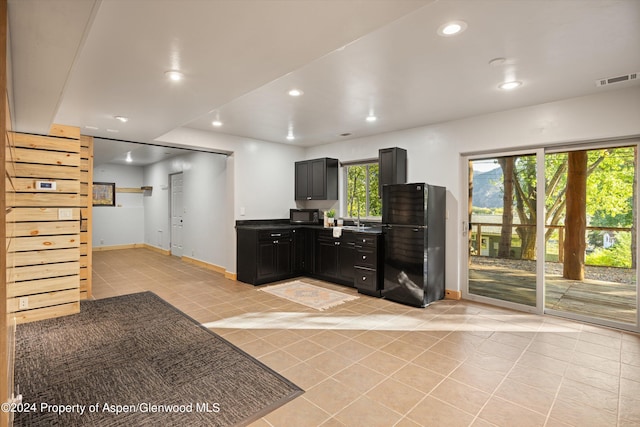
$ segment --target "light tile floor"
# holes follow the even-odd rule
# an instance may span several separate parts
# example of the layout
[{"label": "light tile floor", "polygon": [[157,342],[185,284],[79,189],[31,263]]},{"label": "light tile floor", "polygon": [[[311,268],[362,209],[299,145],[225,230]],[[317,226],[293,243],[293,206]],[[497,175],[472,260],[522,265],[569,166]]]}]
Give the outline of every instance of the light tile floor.
[{"label": "light tile floor", "polygon": [[[465,301],[441,300],[422,310],[362,295],[357,300],[320,312],[259,291],[257,287],[225,279],[222,275],[146,249],[93,252],[93,296],[99,298],[150,290],[305,389],[306,393],[254,423],[252,427],[275,426],[403,426],[549,426],[640,426],[640,335],[608,329],[547,316],[532,315]],[[355,289],[323,282],[308,280],[314,284],[355,295]]]}]

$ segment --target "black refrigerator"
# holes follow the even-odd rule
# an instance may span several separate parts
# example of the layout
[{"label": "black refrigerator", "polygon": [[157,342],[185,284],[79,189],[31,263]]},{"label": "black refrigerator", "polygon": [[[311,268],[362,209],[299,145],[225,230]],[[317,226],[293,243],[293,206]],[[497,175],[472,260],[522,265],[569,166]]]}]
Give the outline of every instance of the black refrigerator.
[{"label": "black refrigerator", "polygon": [[434,301],[445,298],[445,232],[446,210],[446,188],[420,183],[411,183],[383,185],[382,216],[385,254],[384,259],[384,281],[382,294],[386,299],[418,307],[424,307]]}]

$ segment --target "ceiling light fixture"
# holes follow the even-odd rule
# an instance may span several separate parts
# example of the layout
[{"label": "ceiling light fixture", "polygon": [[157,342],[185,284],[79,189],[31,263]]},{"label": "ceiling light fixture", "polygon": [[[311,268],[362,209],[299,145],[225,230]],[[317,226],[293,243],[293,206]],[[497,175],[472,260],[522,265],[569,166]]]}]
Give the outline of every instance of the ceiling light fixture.
[{"label": "ceiling light fixture", "polygon": [[171,81],[179,81],[183,79],[184,78],[184,74],[182,72],[175,70],[169,70],[171,71],[166,71],[165,74]]},{"label": "ceiling light fixture", "polygon": [[120,130],[112,129],[108,129],[107,127],[106,131],[109,132],[114,133],[118,133],[119,131]]},{"label": "ceiling light fixture", "polygon": [[129,119],[127,117],[123,116],[115,116],[114,118],[119,121],[123,123],[126,123]]},{"label": "ceiling light fixture", "polygon": [[95,126],[86,125],[85,128],[87,129],[94,130],[98,130],[99,128]]},{"label": "ceiling light fixture", "polygon": [[132,162],[131,152],[129,152],[131,151],[127,152],[126,161],[127,162],[129,163]]},{"label": "ceiling light fixture", "polygon": [[295,139],[294,135],[291,133],[289,133],[286,138],[287,140],[292,141]]},{"label": "ceiling light fixture", "polygon": [[295,88],[290,90],[289,90],[288,94],[293,97],[297,97],[301,96],[304,92],[302,90],[296,89]]},{"label": "ceiling light fixture", "polygon": [[447,37],[453,36],[461,33],[465,31],[467,27],[467,23],[463,21],[458,20],[456,21],[452,21],[442,25],[438,28],[437,32],[440,36]]},{"label": "ceiling light fixture", "polygon": [[377,119],[378,118],[374,115],[370,115],[366,117],[366,121],[370,123],[375,122]]},{"label": "ceiling light fixture", "polygon": [[220,127],[224,124],[219,120],[214,120],[213,122],[212,120],[212,125],[215,127]]},{"label": "ceiling light fixture", "polygon": [[511,90],[516,88],[522,85],[522,82],[518,81],[507,81],[509,82],[505,82],[499,85],[498,88],[504,90]]}]

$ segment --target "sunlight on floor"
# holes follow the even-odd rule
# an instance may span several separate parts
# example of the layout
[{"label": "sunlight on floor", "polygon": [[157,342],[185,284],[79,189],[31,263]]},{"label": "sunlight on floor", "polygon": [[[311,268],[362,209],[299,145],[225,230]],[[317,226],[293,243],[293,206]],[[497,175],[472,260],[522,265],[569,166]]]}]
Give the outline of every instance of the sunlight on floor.
[{"label": "sunlight on floor", "polygon": [[312,329],[353,330],[414,331],[479,331],[504,332],[508,331],[527,332],[580,332],[575,329],[552,323],[532,324],[531,328],[522,327],[522,315],[505,315],[499,320],[472,315],[456,314],[447,314],[435,316],[431,319],[427,320],[404,315],[388,314],[354,315],[327,315],[297,312],[273,312],[261,313],[253,312],[202,324],[205,328],[254,329]]}]

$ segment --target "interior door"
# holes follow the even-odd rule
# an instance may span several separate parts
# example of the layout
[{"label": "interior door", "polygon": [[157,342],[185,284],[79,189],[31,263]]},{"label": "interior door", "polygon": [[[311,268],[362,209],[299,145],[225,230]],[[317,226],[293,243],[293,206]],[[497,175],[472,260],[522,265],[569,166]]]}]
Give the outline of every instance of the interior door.
[{"label": "interior door", "polygon": [[175,256],[183,256],[183,230],[184,222],[183,217],[184,213],[183,196],[183,173],[178,173],[170,175],[171,191],[171,254]]}]

